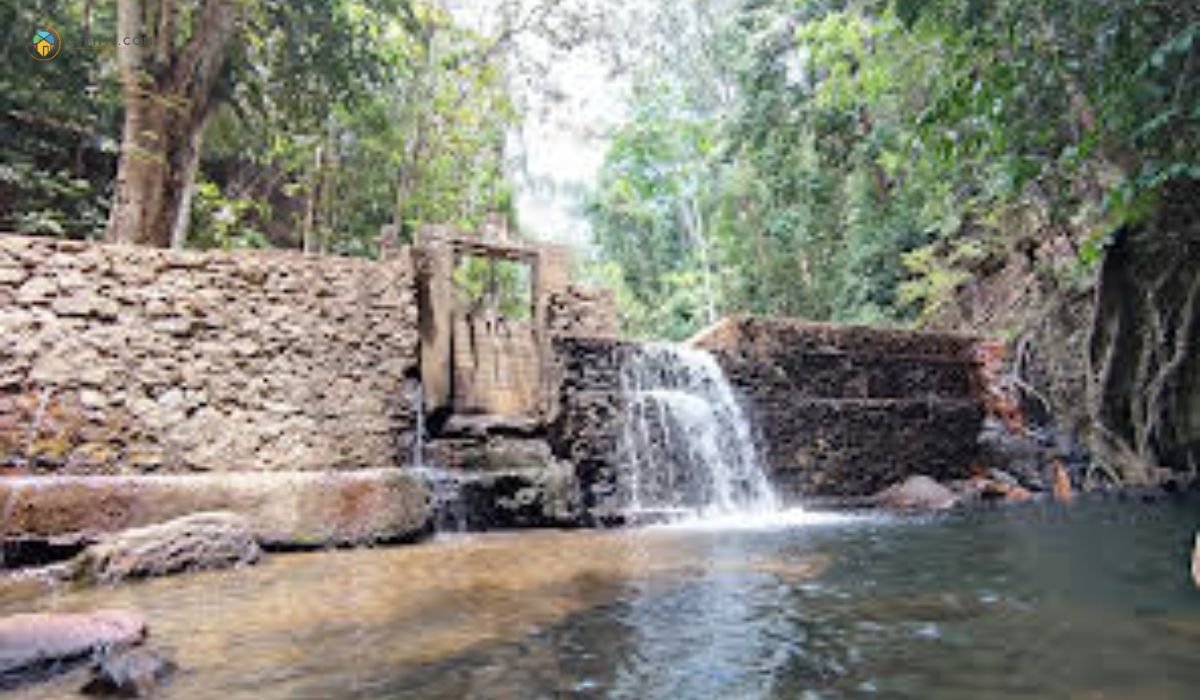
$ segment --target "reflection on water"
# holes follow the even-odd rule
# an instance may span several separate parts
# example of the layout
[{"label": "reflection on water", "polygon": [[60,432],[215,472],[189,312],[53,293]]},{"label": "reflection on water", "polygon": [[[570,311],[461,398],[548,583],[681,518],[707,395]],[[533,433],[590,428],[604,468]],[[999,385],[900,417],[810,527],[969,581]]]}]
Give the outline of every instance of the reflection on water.
[{"label": "reflection on water", "polygon": [[[968,698],[1193,699],[1200,684],[1200,593],[1192,588],[1186,567],[1198,510],[1183,506],[1083,505],[958,514],[923,522],[862,519],[756,529],[660,528],[629,532],[530,533],[450,537],[424,546],[280,556],[257,568],[155,581],[123,588],[63,594],[40,607],[65,610],[125,605],[146,614],[157,644],[173,648],[185,671],[160,696],[166,698],[630,698],[906,698],[935,700]],[[27,698],[59,698],[79,685],[78,677],[16,693]]]}]

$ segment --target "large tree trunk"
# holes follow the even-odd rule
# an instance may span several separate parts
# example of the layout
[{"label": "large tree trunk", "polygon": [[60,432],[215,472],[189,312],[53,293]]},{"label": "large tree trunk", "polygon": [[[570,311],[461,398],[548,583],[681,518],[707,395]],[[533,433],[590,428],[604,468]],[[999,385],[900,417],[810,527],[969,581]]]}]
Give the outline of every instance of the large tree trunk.
[{"label": "large tree trunk", "polygon": [[1155,481],[1161,468],[1193,472],[1200,466],[1200,328],[1200,270],[1193,262],[1200,258],[1200,193],[1195,185],[1179,185],[1165,197],[1158,219],[1141,228],[1122,232],[1107,251],[1098,283],[1089,354],[1088,401],[1093,433],[1093,456],[1129,482]]},{"label": "large tree trunk", "polygon": [[233,9],[228,0],[201,0],[185,42],[178,37],[175,0],[120,0],[118,4],[118,33],[122,36],[143,36],[153,39],[140,47],[120,47],[117,52],[125,111],[124,127],[114,197],[107,235],[109,241],[165,247],[184,244],[203,130],[213,106],[212,95],[235,26]]}]

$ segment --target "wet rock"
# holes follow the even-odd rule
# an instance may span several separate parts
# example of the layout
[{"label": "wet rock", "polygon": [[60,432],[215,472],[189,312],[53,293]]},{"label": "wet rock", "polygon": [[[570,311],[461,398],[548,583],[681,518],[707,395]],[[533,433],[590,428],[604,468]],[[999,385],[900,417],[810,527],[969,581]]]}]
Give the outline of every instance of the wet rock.
[{"label": "wet rock", "polygon": [[1033,493],[1019,484],[1013,477],[997,470],[992,470],[989,477],[977,476],[963,482],[959,482],[961,486],[960,490],[963,497],[973,501],[1015,503],[1023,503],[1033,499]]},{"label": "wet rock", "polygon": [[11,681],[23,674],[39,673],[57,669],[69,662],[81,660],[101,650],[126,647],[140,643],[146,637],[146,625],[140,616],[131,612],[111,610],[88,613],[42,613],[14,615],[0,619],[0,679]]},{"label": "wet rock", "polygon": [[855,608],[855,616],[861,619],[876,622],[894,623],[922,621],[929,622],[952,622],[969,620],[988,614],[988,605],[976,598],[963,596],[953,593],[916,593],[904,596],[874,596],[858,602]]},{"label": "wet rock", "polygon": [[167,681],[177,668],[176,663],[163,652],[144,648],[135,648],[102,655],[93,666],[91,679],[79,691],[86,695],[106,697],[136,698],[147,697],[158,687]]},{"label": "wet rock", "polygon": [[988,416],[984,421],[978,439],[980,450],[980,462],[992,472],[1002,472],[1013,477],[1022,487],[1032,490],[1047,490],[1045,475],[1046,449],[1033,435],[1015,432],[995,416]]},{"label": "wet rock", "polygon": [[750,572],[770,575],[785,583],[794,584],[819,577],[827,571],[832,564],[832,560],[828,555],[818,554],[794,559],[769,559],[763,558],[744,561],[720,562],[714,567],[716,571]]},{"label": "wet rock", "polygon": [[902,482],[892,486],[877,494],[873,499],[876,505],[884,508],[901,511],[932,511],[949,509],[958,504],[960,499],[953,491],[930,477],[922,475],[915,475],[909,477]]},{"label": "wet rock", "polygon": [[1065,503],[1068,503],[1074,500],[1074,494],[1068,473],[1063,463],[1059,460],[1054,460],[1052,467],[1053,481],[1053,492],[1055,500]]},{"label": "wet rock", "polygon": [[454,506],[459,528],[471,530],[485,530],[536,527],[571,527],[579,524],[582,517],[575,479],[569,465],[562,464],[552,468],[516,470],[482,473],[462,473],[456,476],[458,495]]},{"label": "wet rock", "polygon": [[261,551],[245,519],[230,512],[209,512],[195,514],[160,524],[124,531],[87,548],[76,561],[78,577],[101,583],[116,583],[124,580],[166,575],[189,570],[214,569],[251,564],[260,559]]},{"label": "wet rock", "polygon": [[438,496],[438,528],[443,529],[485,530],[530,527],[578,526],[582,518],[578,482],[574,468],[570,463],[555,458],[546,440],[492,436],[483,439],[469,438],[438,439],[430,444],[427,451],[441,468],[432,470],[433,490]]}]

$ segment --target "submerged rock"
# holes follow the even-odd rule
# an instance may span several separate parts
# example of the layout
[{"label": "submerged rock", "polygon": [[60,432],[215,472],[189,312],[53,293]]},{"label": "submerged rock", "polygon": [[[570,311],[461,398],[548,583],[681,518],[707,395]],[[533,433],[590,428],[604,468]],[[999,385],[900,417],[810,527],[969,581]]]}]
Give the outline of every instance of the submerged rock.
[{"label": "submerged rock", "polygon": [[43,613],[15,615],[0,619],[0,681],[11,682],[23,674],[42,673],[55,670],[68,662],[81,660],[99,651],[133,646],[144,640],[147,631],[145,623],[140,616],[131,612],[110,610],[90,613]]},{"label": "submerged rock", "polygon": [[93,666],[91,679],[79,691],[87,695],[110,697],[137,698],[148,696],[156,688],[164,683],[177,668],[175,662],[161,652],[143,647],[102,654]]},{"label": "submerged rock", "polygon": [[929,511],[949,509],[958,504],[960,499],[953,491],[928,476],[915,475],[909,477],[902,482],[886,489],[875,495],[872,500],[877,506],[900,511]]},{"label": "submerged rock", "polygon": [[115,583],[128,579],[167,575],[188,570],[215,569],[255,563],[261,556],[261,550],[244,518],[233,513],[223,512],[210,512],[191,515],[164,523],[124,531],[86,549],[75,561],[77,577],[101,583]]},{"label": "submerged rock", "polygon": [[18,569],[10,572],[0,573],[0,605],[9,605],[49,594],[70,581],[74,574],[74,569],[68,561],[42,567]]}]

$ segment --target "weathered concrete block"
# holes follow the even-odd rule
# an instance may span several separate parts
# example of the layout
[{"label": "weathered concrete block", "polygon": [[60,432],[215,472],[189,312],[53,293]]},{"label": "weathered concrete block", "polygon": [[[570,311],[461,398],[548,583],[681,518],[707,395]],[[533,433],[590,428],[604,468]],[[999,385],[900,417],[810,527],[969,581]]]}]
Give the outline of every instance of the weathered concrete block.
[{"label": "weathered concrete block", "polygon": [[290,472],[141,476],[64,476],[0,478],[0,537],[19,539],[44,539],[94,541],[106,534],[163,522],[201,511],[230,511],[242,516],[257,539],[268,547],[306,547],[361,544],[402,540],[420,536],[427,529],[432,515],[430,494],[422,481],[403,471],[387,469],[344,472]]}]

